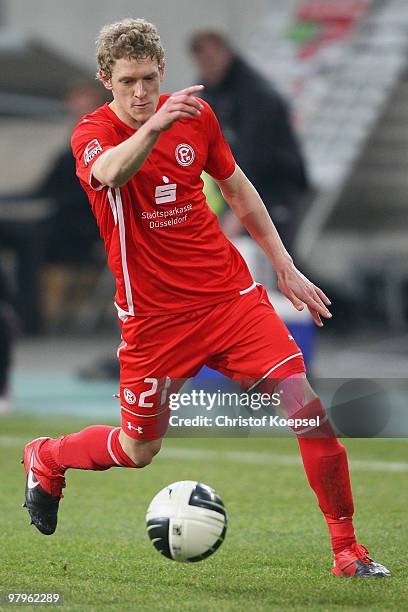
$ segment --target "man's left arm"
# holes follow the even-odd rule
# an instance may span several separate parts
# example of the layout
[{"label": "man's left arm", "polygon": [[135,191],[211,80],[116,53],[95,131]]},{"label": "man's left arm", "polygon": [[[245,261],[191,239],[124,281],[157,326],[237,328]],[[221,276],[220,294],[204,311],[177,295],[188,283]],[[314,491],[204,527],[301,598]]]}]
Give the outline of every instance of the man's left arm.
[{"label": "man's left arm", "polygon": [[303,275],[295,266],[293,260],[283,244],[277,231],[258,193],[252,184],[240,168],[236,165],[234,173],[227,179],[217,181],[225,200],[242,224],[266,254],[277,274],[278,288],[292,303],[296,309],[302,310],[306,304],[316,324],[322,326],[321,317],[328,318],[332,316],[327,307],[331,302],[322,290]]}]

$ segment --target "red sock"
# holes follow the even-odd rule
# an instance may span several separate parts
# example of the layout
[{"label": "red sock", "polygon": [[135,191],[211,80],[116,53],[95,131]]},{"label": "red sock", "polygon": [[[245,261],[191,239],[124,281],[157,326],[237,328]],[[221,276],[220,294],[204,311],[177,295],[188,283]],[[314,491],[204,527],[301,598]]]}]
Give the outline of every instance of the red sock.
[{"label": "red sock", "polygon": [[335,438],[307,438],[298,436],[298,441],[306,474],[310,485],[316,494],[319,506],[323,513],[327,522],[330,534],[333,551],[336,554],[356,541],[352,519],[354,509],[346,451],[343,445]]},{"label": "red sock", "polygon": [[62,473],[68,468],[99,471],[106,470],[112,467],[138,467],[125,453],[119,441],[120,428],[101,425],[89,426],[82,431],[57,438],[48,440],[42,444],[40,451],[40,458],[53,472]]},{"label": "red sock", "polygon": [[304,384],[301,379],[287,380],[284,409],[289,417],[297,419],[312,419],[319,423],[314,426],[302,426],[293,429],[297,435],[299,445],[305,470],[309,483],[317,497],[319,506],[325,517],[329,529],[333,551],[336,554],[356,541],[352,519],[354,510],[346,451],[337,439],[320,398],[316,397],[304,405]]}]

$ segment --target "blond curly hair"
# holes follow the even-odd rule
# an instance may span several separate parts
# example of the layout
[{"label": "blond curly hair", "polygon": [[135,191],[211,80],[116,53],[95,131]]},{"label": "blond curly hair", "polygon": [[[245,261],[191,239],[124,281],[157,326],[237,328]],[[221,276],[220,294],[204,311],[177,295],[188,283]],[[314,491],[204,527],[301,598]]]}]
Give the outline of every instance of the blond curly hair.
[{"label": "blond curly hair", "polygon": [[134,19],[128,18],[121,21],[106,25],[101,30],[96,41],[96,56],[98,68],[97,78],[101,78],[100,70],[105,78],[111,78],[112,74],[112,69],[116,60],[123,58],[129,58],[140,59],[149,57],[158,61],[158,65],[162,65],[164,60],[164,50],[156,26],[149,22],[143,19]]}]

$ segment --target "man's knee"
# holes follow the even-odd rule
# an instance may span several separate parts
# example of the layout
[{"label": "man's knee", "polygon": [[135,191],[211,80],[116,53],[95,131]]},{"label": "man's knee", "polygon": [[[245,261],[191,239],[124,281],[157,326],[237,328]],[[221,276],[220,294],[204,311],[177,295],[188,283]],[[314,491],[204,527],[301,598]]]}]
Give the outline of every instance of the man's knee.
[{"label": "man's knee", "polygon": [[136,465],[141,468],[150,464],[153,458],[160,450],[162,442],[162,438],[144,442],[131,438],[122,430],[119,437],[123,450]]},{"label": "man's knee", "polygon": [[279,403],[276,409],[281,416],[294,422],[290,426],[296,435],[311,438],[334,438],[336,434],[331,424],[327,413],[320,398],[311,386],[304,372],[302,373],[294,374],[284,379],[277,381],[276,380],[264,381],[265,384],[273,385],[273,391],[279,393]]},{"label": "man's knee", "polygon": [[279,393],[280,399],[280,403],[279,407],[284,416],[291,418],[301,411],[303,412],[307,406],[312,406],[315,401],[319,399],[317,395],[311,386],[305,374],[297,374],[279,381],[275,390]]},{"label": "man's knee", "polygon": [[319,397],[313,389],[304,374],[291,376],[281,381],[277,386],[281,401],[278,410],[282,416],[293,420],[294,424],[291,428],[298,435],[313,438],[335,438],[335,432],[330,422],[328,415],[322,402]]}]

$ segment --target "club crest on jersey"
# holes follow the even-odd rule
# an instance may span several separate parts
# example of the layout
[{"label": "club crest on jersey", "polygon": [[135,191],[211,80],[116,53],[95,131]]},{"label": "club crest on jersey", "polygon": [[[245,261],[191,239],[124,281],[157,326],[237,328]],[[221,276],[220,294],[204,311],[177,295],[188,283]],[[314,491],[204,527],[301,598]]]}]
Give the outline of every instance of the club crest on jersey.
[{"label": "club crest on jersey", "polygon": [[195,158],[195,151],[189,144],[183,143],[176,146],[175,153],[177,162],[182,166],[188,166],[192,164]]},{"label": "club crest on jersey", "polygon": [[93,140],[89,142],[85,149],[84,154],[84,161],[85,165],[88,165],[91,160],[99,153],[102,152],[102,147],[97,139],[93,139]]},{"label": "club crest on jersey", "polygon": [[156,186],[155,191],[155,201],[157,205],[168,203],[176,201],[176,196],[177,184],[169,184],[169,178],[163,175],[163,185]]}]

